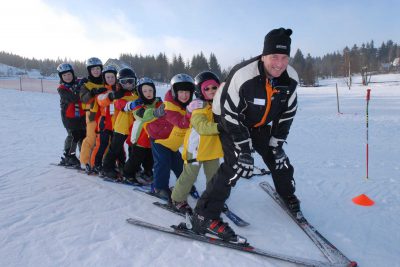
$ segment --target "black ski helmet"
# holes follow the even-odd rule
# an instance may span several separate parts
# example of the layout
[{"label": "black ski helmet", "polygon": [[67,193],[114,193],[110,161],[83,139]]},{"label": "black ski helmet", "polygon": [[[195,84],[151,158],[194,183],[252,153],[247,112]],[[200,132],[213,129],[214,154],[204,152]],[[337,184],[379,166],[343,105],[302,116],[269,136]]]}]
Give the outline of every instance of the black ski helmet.
[{"label": "black ski helmet", "polygon": [[131,80],[132,78],[133,89],[132,89],[133,91],[136,87],[137,79],[136,73],[130,68],[124,67],[126,68],[123,68],[118,71],[117,78],[119,83],[123,84],[123,81],[126,80]]},{"label": "black ski helmet", "polygon": [[220,81],[217,75],[214,73],[210,71],[204,71],[195,76],[195,93],[196,97],[201,99],[204,100],[205,98],[202,92],[201,87],[202,83],[208,80],[215,80],[219,85],[220,83]]},{"label": "black ski helmet", "polygon": [[[145,104],[152,104],[156,96],[156,89],[155,84],[153,80],[147,77],[142,77],[144,78],[140,78],[137,83],[136,88],[137,91],[139,96]],[[143,85],[148,85],[152,87],[153,89],[153,97],[152,99],[148,99],[145,97],[144,97],[142,89]]]}]

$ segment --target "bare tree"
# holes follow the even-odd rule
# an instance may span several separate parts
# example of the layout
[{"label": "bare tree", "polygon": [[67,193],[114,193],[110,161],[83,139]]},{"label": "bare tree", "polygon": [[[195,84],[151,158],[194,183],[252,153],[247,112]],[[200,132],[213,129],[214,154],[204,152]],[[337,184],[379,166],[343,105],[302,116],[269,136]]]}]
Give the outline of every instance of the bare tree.
[{"label": "bare tree", "polygon": [[368,85],[371,79],[372,73],[368,71],[368,67],[366,66],[365,66],[361,68],[362,84],[366,86]]},{"label": "bare tree", "polygon": [[347,46],[343,51],[344,61],[344,72],[345,82],[347,86],[349,89],[350,90],[352,85],[351,64],[350,55],[350,51]]}]

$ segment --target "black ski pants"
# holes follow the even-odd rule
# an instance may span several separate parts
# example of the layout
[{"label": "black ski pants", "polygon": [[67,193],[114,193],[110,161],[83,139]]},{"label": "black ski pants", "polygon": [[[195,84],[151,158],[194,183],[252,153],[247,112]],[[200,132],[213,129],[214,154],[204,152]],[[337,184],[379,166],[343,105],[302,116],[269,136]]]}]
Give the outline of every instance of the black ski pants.
[{"label": "black ski pants", "polygon": [[[235,185],[228,185],[229,181],[235,174],[233,167],[237,160],[234,150],[234,144],[232,138],[225,131],[221,131],[220,137],[224,154],[224,161],[220,166],[218,170],[209,183],[207,183],[206,189],[201,196],[196,205],[195,212],[209,219],[218,219],[223,209],[225,201],[228,199],[231,191],[231,187]],[[277,191],[282,196],[286,196],[294,194],[295,190],[295,185],[293,177],[294,169],[288,160],[288,167],[280,170],[275,170],[275,161],[271,150],[269,146],[270,132],[270,127],[266,125],[263,126],[249,129],[254,150],[259,154],[260,154],[270,171]]]},{"label": "black ski pants", "polygon": [[143,166],[143,168],[146,174],[152,174],[153,172],[153,157],[151,148],[145,148],[137,145],[137,144],[133,144],[129,150],[129,157],[125,164],[124,169],[124,176],[127,177],[135,177],[137,172],[141,170],[141,166]]},{"label": "black ski pants", "polygon": [[123,165],[125,164],[126,157],[125,155],[124,144],[126,140],[127,136],[116,132],[113,132],[113,134],[111,142],[109,149],[104,157],[103,162],[103,170],[106,171],[110,171],[115,169],[116,164],[116,160],[119,160],[119,163]]},{"label": "black ski pants", "polygon": [[79,145],[79,151],[81,146],[82,142],[86,135],[86,130],[84,129],[66,129],[68,134],[65,140],[64,145],[64,154],[67,155],[72,155],[76,154],[76,149]]}]

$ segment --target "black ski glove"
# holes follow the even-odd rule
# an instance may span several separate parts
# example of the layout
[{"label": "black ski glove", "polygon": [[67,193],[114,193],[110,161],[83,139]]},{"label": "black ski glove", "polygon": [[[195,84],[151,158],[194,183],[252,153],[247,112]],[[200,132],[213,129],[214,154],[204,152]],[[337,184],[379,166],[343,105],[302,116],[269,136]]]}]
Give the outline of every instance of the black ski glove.
[{"label": "black ski glove", "polygon": [[251,178],[253,174],[254,164],[254,158],[250,155],[252,154],[244,153],[239,153],[237,160],[237,164],[236,164],[232,167],[235,169],[236,173],[239,177],[242,177],[247,179]]},{"label": "black ski glove", "polygon": [[254,165],[254,159],[251,155],[251,140],[249,139],[243,142],[236,142],[235,144],[237,159],[237,163],[232,167],[235,171],[238,178],[241,177],[248,179],[252,177],[253,173]]},{"label": "black ski glove", "polygon": [[95,95],[101,94],[107,91],[107,89],[103,87],[99,88],[95,88],[90,91],[92,95],[93,96],[97,96]]},{"label": "black ski glove", "polygon": [[108,97],[110,101],[113,101],[115,99],[115,95],[114,91],[111,91],[108,93]]},{"label": "black ski glove", "polygon": [[275,168],[276,170],[280,170],[285,168],[287,169],[289,168],[288,163],[288,158],[283,149],[281,146],[276,147],[272,148],[272,151],[275,162]]}]

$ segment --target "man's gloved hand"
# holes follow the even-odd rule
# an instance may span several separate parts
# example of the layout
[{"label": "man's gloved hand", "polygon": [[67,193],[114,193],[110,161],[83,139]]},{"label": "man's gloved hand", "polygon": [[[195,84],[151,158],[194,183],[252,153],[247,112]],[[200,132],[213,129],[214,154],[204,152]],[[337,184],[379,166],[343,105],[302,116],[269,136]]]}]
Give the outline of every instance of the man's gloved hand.
[{"label": "man's gloved hand", "polygon": [[247,179],[251,178],[253,174],[254,164],[254,158],[250,155],[252,154],[244,153],[239,153],[238,157],[237,158],[237,162],[233,167],[238,177],[242,177]]},{"label": "man's gloved hand", "polygon": [[153,114],[156,118],[159,118],[165,115],[165,104],[163,104],[165,103],[161,104],[158,108],[154,109]]},{"label": "man's gloved hand", "polygon": [[286,168],[286,169],[289,168],[288,163],[288,158],[283,149],[281,146],[276,147],[272,148],[272,151],[275,162],[275,168],[276,170],[280,170]]},{"label": "man's gloved hand", "polygon": [[237,162],[233,167],[238,177],[242,177],[247,179],[251,178],[253,174],[254,164],[254,159],[251,155],[251,139],[249,139],[242,142],[234,142],[235,146],[237,158]]},{"label": "man's gloved hand", "polygon": [[205,101],[203,101],[199,99],[196,99],[191,102],[190,103],[186,108],[186,109],[188,113],[192,113],[194,111],[192,110],[204,108],[206,104]]},{"label": "man's gloved hand", "polygon": [[99,88],[95,88],[90,91],[92,95],[93,96],[97,96],[95,95],[101,94],[107,91],[107,89],[103,87]]}]

